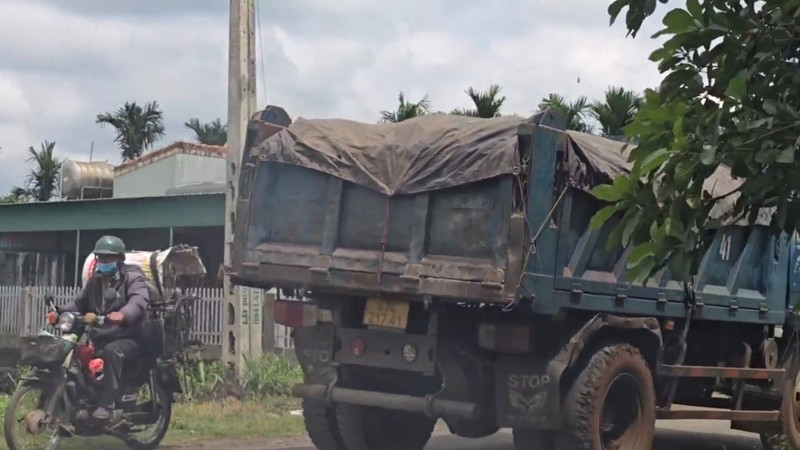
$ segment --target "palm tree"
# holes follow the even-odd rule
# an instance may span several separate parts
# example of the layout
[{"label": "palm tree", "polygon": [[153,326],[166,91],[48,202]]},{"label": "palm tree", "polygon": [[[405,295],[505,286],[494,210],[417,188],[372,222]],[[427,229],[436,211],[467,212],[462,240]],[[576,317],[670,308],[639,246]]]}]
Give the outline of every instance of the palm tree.
[{"label": "palm tree", "polygon": [[227,124],[222,124],[221,119],[218,118],[209,123],[201,124],[198,118],[193,118],[184,124],[184,125],[195,132],[197,141],[204,144],[222,146],[226,144],[227,138]]},{"label": "palm tree", "polygon": [[470,109],[466,109],[458,108],[453,110],[450,114],[486,118],[498,117],[501,115],[500,110],[506,100],[505,96],[499,97],[501,86],[494,84],[490,86],[488,91],[478,91],[470,87],[465,91],[472,101],[475,107]]},{"label": "palm tree", "polygon": [[20,203],[29,201],[33,197],[32,193],[30,189],[16,186],[11,189],[8,195],[0,196],[0,204],[5,204]]},{"label": "palm tree", "polygon": [[28,187],[16,187],[12,189],[11,196],[18,200],[22,200],[33,199],[37,201],[47,201],[58,194],[58,175],[62,166],[62,161],[54,155],[55,142],[44,141],[41,145],[41,149],[38,151],[32,146],[28,148],[29,156],[27,160],[31,165],[26,181]]},{"label": "palm tree", "polygon": [[555,108],[565,116],[566,124],[566,129],[588,133],[592,131],[591,126],[586,123],[584,119],[591,109],[587,97],[583,96],[572,102],[567,102],[563,96],[555,93],[551,93],[545,98],[543,98],[538,106],[541,110],[547,107]]},{"label": "palm tree", "polygon": [[605,102],[595,101],[591,106],[590,114],[600,123],[602,130],[602,135],[609,137],[615,137],[624,135],[624,127],[632,121],[642,101],[642,97],[636,92],[619,87],[610,86],[605,92]]},{"label": "palm tree", "polygon": [[158,103],[154,101],[146,104],[143,108],[134,102],[127,102],[120,108],[112,114],[108,113],[97,115],[96,122],[102,126],[108,124],[115,128],[116,136],[115,140],[122,152],[122,160],[126,161],[138,158],[164,135],[163,113],[159,108]]},{"label": "palm tree", "polygon": [[382,111],[380,123],[398,123],[408,119],[429,114],[430,110],[430,102],[426,94],[419,102],[407,102],[402,92],[399,93],[399,104],[396,111]]}]

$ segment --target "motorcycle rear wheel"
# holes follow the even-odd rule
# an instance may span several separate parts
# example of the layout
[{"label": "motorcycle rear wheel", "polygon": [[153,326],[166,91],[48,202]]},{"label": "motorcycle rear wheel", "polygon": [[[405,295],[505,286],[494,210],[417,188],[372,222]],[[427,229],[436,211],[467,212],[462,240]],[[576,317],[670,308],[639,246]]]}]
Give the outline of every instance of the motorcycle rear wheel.
[{"label": "motorcycle rear wheel", "polygon": [[[4,435],[6,443],[10,450],[57,450],[63,438],[58,427],[48,424],[50,415],[58,412],[58,399],[63,396],[63,388],[59,389],[54,393],[50,393],[35,385],[23,385],[16,390],[10,399],[4,415]],[[30,394],[35,395],[38,402],[37,409],[26,414],[22,418],[17,417],[18,410],[23,399]],[[23,433],[28,431],[28,435],[41,434],[43,438],[49,436],[49,440],[43,445],[26,443],[20,433],[20,428],[26,428]]]},{"label": "motorcycle rear wheel", "polygon": [[173,402],[172,395],[159,385],[155,388],[158,403],[160,407],[159,416],[155,424],[155,429],[152,435],[149,439],[139,440],[129,434],[124,440],[127,446],[133,450],[153,450],[159,447],[166,435],[169,429],[171,421],[172,405]]}]

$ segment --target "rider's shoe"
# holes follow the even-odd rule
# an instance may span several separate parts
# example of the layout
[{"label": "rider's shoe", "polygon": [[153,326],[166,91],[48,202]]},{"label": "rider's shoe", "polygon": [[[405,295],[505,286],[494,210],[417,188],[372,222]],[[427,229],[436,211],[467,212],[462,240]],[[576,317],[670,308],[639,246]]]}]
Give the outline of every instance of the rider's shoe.
[{"label": "rider's shoe", "polygon": [[59,433],[62,437],[67,437],[65,438],[72,437],[75,433],[75,428],[72,424],[68,424],[58,423],[58,427]]},{"label": "rider's shoe", "polygon": [[111,414],[108,409],[107,409],[103,407],[99,407],[94,411],[93,416],[96,420],[102,421],[106,421],[110,419],[111,418]]}]

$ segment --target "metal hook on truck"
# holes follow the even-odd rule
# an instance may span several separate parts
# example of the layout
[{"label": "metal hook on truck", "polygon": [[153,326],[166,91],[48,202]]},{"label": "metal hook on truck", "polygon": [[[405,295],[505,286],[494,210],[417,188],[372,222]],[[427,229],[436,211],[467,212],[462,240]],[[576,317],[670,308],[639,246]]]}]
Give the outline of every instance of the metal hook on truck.
[{"label": "metal hook on truck", "polygon": [[[708,232],[713,241],[690,288],[673,280],[665,269],[648,285],[626,283],[627,248],[606,248],[613,220],[597,231],[589,227],[590,218],[605,205],[588,192],[629,169],[620,142],[565,130],[562,117],[548,109],[528,119],[508,117],[485,119],[436,114],[382,126],[339,120],[299,120],[284,128],[253,120],[243,156],[231,274],[236,284],[266,288],[305,289],[309,301],[276,301],[274,319],[293,329],[297,354],[306,378],[293,392],[303,399],[307,431],[320,450],[422,450],[439,418],[458,436],[480,438],[511,427],[517,450],[650,450],[657,419],[730,420],[734,428],[769,436],[783,432],[792,448],[800,449],[800,418],[795,301],[800,293],[800,247],[796,236],[775,236],[763,222],[752,226],[730,223]],[[724,167],[713,177],[721,185],[736,183]]]}]

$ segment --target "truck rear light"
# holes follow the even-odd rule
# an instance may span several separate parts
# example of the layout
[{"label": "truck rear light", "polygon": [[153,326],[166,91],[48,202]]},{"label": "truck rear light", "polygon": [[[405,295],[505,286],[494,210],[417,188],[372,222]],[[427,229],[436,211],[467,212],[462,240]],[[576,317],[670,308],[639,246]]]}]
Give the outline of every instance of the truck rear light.
[{"label": "truck rear light", "polygon": [[312,303],[293,300],[276,300],[273,309],[275,322],[290,328],[302,328],[316,325],[318,322],[318,309],[316,304]]},{"label": "truck rear light", "polygon": [[484,349],[504,353],[526,353],[530,351],[532,347],[531,342],[531,328],[526,325],[498,324],[481,324],[479,327],[479,346]]},{"label": "truck rear light", "polygon": [[356,337],[351,342],[351,349],[353,354],[358,357],[364,355],[366,348],[366,343],[362,338]]}]

